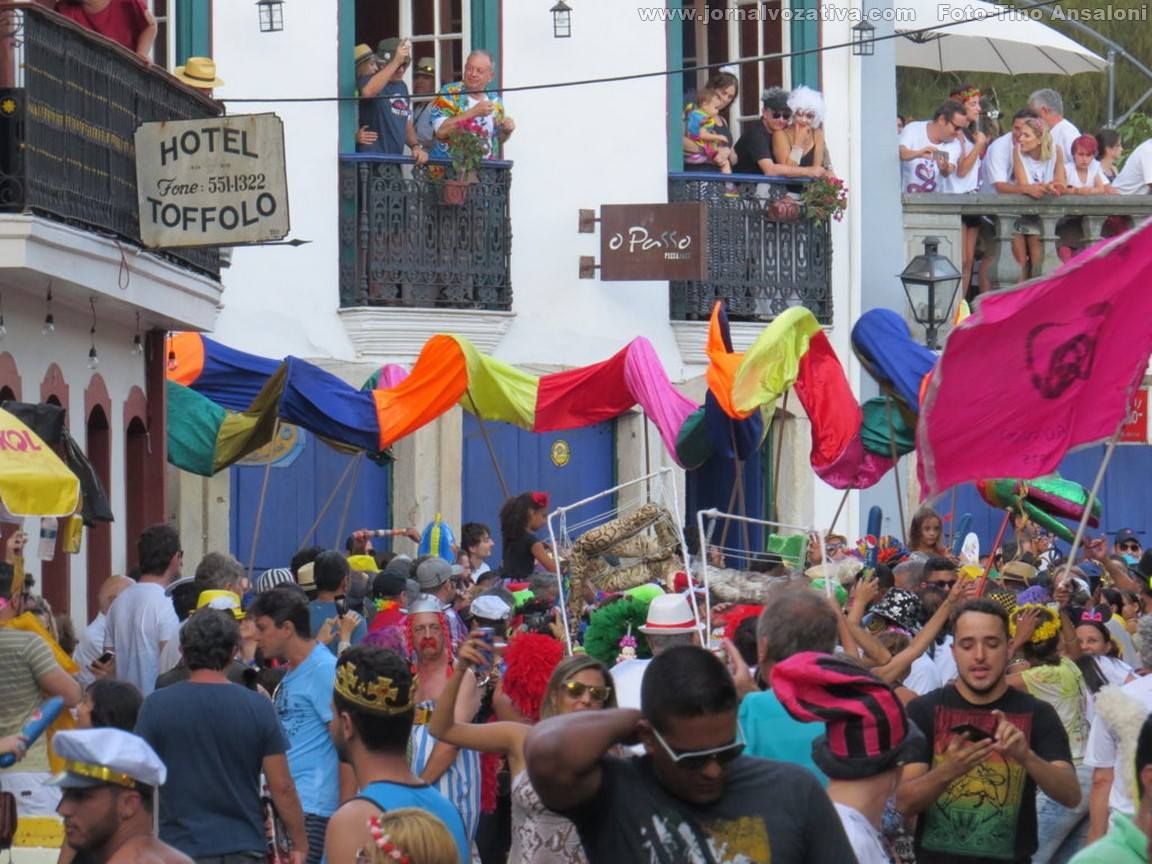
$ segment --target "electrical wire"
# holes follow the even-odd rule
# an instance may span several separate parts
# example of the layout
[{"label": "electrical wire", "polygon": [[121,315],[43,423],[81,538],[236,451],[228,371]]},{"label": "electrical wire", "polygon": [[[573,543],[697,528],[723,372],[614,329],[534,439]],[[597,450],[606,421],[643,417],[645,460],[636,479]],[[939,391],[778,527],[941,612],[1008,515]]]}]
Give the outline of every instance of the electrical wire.
[{"label": "electrical wire", "polygon": [[[853,47],[854,42],[844,42],[806,49],[768,54],[676,69],[539,84],[532,84],[501,88],[501,95],[514,92],[538,91],[639,80],[705,71],[712,71],[734,66],[800,57]],[[1001,10],[993,14],[980,15],[921,28],[873,37],[872,41],[877,42],[932,34],[938,31],[969,23],[994,19],[1007,15],[1016,15],[1058,4],[1062,0],[1038,0],[1027,5],[997,7]],[[217,101],[228,103],[266,103],[270,102],[289,103],[360,102],[363,97],[354,96],[282,97],[217,97]],[[406,97],[392,96],[388,98],[406,98],[410,100],[429,97],[435,94],[410,95]]]}]

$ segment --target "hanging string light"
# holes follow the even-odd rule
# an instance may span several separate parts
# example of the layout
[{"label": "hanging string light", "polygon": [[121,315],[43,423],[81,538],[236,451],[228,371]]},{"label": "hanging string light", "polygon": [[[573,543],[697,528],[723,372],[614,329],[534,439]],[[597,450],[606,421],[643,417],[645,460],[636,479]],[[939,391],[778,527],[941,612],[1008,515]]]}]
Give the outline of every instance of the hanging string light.
[{"label": "hanging string light", "polygon": [[140,314],[138,310],[136,313],[136,330],[133,339],[133,345],[131,351],[133,356],[139,356],[143,354],[144,348],[140,327]]},{"label": "hanging string light", "polygon": [[6,328],[4,322],[2,292],[0,292],[0,341],[4,338],[6,334]]},{"label": "hanging string light", "polygon": [[47,336],[53,333],[55,329],[54,318],[52,311],[52,282],[50,281],[47,289],[46,306],[46,315],[41,330],[42,335]]},{"label": "hanging string light", "polygon": [[167,367],[168,371],[176,371],[178,367],[177,357],[174,349],[173,336],[170,330],[168,336],[168,342],[169,348],[167,356]]},{"label": "hanging string light", "polygon": [[90,329],[90,349],[88,353],[88,369],[96,369],[100,363],[97,349],[95,345],[96,323],[95,302],[95,298],[91,297],[90,303],[92,314],[92,323]]}]

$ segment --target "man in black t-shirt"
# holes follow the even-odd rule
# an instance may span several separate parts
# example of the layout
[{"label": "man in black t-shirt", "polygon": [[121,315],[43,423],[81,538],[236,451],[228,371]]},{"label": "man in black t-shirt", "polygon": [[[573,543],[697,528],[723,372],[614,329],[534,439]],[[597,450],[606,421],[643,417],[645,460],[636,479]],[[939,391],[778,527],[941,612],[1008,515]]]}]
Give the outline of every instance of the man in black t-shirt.
[{"label": "man in black t-shirt", "polygon": [[978,860],[1028,862],[1037,848],[1036,787],[1060,804],[1071,808],[1079,803],[1080,790],[1072,763],[1067,735],[1053,706],[1007,685],[1005,677],[1010,642],[1007,612],[993,600],[977,599],[962,606],[954,618],[952,649],[958,666],[956,682],[921,696],[908,705],[908,714],[925,735],[927,747],[906,766],[897,795],[897,807],[906,818],[918,814],[916,853],[918,864],[961,864]]},{"label": "man in black t-shirt", "polygon": [[778,87],[773,87],[764,91],[762,112],[760,122],[747,124],[735,146],[738,161],[734,172],[738,174],[763,174],[773,176],[800,177],[814,177],[823,173],[823,169],[816,167],[785,166],[776,163],[773,157],[772,137],[774,133],[781,132],[789,126],[792,112],[788,105],[788,92]]},{"label": "man in black t-shirt", "polygon": [[[696,646],[678,646],[656,657],[647,668],[640,693],[644,713],[628,709],[574,712],[542,721],[529,734],[524,751],[531,783],[545,806],[566,816],[576,825],[590,864],[642,861],[664,864],[735,864],[739,862],[771,862],[775,864],[842,864],[856,860],[832,804],[814,776],[799,766],[743,756],[744,741],[737,724],[738,695],[727,669],[712,653]],[[625,758],[606,755],[618,744],[634,743],[637,737],[644,746],[645,756]]]}]

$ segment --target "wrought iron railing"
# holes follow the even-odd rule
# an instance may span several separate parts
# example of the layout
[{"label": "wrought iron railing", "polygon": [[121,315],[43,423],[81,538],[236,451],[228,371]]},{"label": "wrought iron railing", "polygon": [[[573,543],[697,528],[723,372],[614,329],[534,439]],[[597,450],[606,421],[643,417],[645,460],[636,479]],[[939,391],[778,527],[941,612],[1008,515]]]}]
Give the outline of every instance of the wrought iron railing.
[{"label": "wrought iron railing", "polygon": [[[38,6],[0,5],[0,80],[13,86],[0,87],[0,211],[35,213],[140,244],[134,141],[135,128],[142,122],[204,118],[220,113],[218,105],[123,49]],[[155,254],[216,277],[219,273],[219,251],[213,247],[158,249]]]},{"label": "wrought iron railing", "polygon": [[804,180],[760,176],[693,172],[669,173],[669,202],[705,202],[708,206],[708,254],[707,277],[704,281],[670,282],[670,315],[673,320],[706,319],[716,300],[726,301],[729,317],[735,320],[770,320],[791,306],[802,305],[810,309],[821,323],[830,324],[833,316],[831,282],[831,243],[828,221],[810,221],[798,206],[791,206]]},{"label": "wrought iron railing", "polygon": [[467,186],[463,203],[445,203],[447,165],[442,162],[416,167],[411,158],[376,154],[346,154],[340,156],[340,298],[343,307],[368,306],[427,307],[490,310],[509,310],[512,298],[510,277],[511,235],[509,196],[511,177],[511,162],[487,161],[477,173],[476,181]]}]

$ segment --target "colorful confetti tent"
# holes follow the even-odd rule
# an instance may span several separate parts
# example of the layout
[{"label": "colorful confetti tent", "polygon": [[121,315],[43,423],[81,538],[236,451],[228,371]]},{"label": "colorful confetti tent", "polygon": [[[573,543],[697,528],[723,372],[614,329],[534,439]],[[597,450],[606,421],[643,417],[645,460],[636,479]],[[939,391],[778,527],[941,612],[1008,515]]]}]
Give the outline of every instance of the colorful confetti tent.
[{"label": "colorful confetti tent", "polygon": [[811,312],[801,307],[790,309],[767,326],[747,352],[734,352],[723,307],[717,303],[708,332],[708,393],[704,407],[696,405],[673,386],[649,340],[639,336],[603,362],[537,377],[480,352],[463,336],[437,335],[428,340],[409,373],[396,366],[381,367],[359,391],[320,368],[292,356],[279,363],[230,349],[196,333],[177,334],[169,343],[169,459],[181,468],[205,475],[218,471],[270,440],[277,419],[300,426],[329,441],[368,451],[383,450],[458,405],[486,420],[504,421],[538,433],[597,424],[640,405],[680,464],[693,469],[714,456],[744,458],[763,441],[765,416],[784,392],[793,387],[813,423],[812,464],[822,478],[839,488],[862,488],[874,484],[889,467],[893,440],[899,453],[909,452],[918,383],[931,367],[935,355],[915,344],[898,315],[878,309],[863,316],[854,331],[854,341],[868,369],[894,394],[897,411],[857,404],[829,341]]}]

